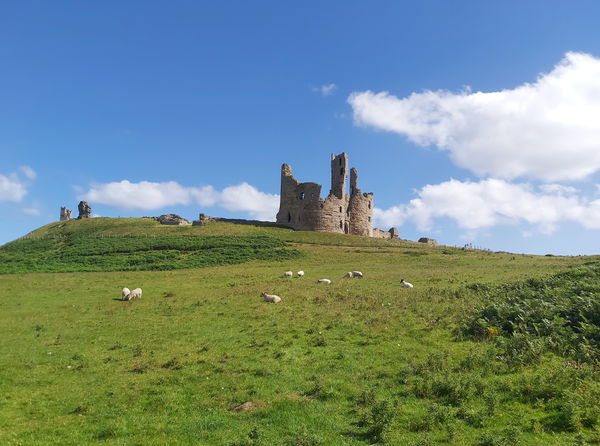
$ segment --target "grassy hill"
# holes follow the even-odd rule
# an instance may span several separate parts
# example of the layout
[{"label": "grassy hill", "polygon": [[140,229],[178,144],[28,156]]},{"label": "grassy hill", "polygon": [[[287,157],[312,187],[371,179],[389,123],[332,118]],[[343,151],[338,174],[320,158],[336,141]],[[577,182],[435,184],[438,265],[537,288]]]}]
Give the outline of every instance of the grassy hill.
[{"label": "grassy hill", "polygon": [[[376,443],[398,445],[536,445],[595,444],[600,442],[598,355],[600,347],[600,271],[596,258],[517,255],[425,246],[414,243],[221,223],[197,227],[167,227],[148,219],[95,219],[50,224],[0,248],[0,343],[0,444],[31,445],[63,444],[142,445],[362,445]],[[143,299],[130,302],[117,301],[122,286],[144,288]],[[280,295],[284,301],[277,305],[261,302],[262,290]],[[282,279],[283,270],[305,270],[305,278]],[[342,280],[344,272],[359,269],[366,278]],[[411,290],[399,287],[401,277],[416,285]],[[334,282],[328,286],[315,283],[326,276]],[[247,401],[250,410],[234,410]],[[151,262],[166,251],[170,256]]]}]

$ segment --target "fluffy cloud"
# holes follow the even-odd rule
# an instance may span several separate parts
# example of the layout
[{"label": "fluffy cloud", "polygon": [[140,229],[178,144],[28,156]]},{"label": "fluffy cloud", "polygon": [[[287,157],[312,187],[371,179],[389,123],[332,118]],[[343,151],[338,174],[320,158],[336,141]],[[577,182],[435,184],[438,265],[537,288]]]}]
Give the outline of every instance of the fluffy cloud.
[{"label": "fluffy cloud", "polygon": [[494,92],[472,92],[424,91],[401,99],[386,92],[355,92],[348,97],[356,123],[404,135],[419,146],[434,145],[449,152],[454,163],[481,176],[491,176],[507,179],[522,177],[551,182],[562,180],[580,180],[600,170],[600,65],[600,60],[587,54],[569,52],[551,72],[540,75],[536,81],[511,89]]},{"label": "fluffy cloud", "polygon": [[245,182],[239,185],[227,187],[219,194],[219,205],[231,211],[242,211],[247,212],[256,219],[263,220],[274,220],[279,207],[279,195],[267,194],[259,191],[249,184]]},{"label": "fluffy cloud", "polygon": [[512,225],[525,223],[537,227],[538,231],[548,234],[554,231],[561,222],[574,221],[589,229],[600,229],[600,200],[590,200],[578,195],[575,189],[557,185],[543,185],[536,188],[530,184],[513,184],[497,179],[489,179],[477,182],[451,180],[435,185],[427,185],[418,192],[418,197],[405,204],[393,207],[386,210],[374,209],[375,224],[385,227],[402,225],[406,221],[411,221],[424,230],[431,229],[435,219],[444,217],[452,219],[463,229],[474,230],[500,225]]},{"label": "fluffy cloud", "polygon": [[132,183],[126,180],[118,182],[114,182],[103,184],[96,184],[86,193],[78,198],[79,199],[123,209],[136,209],[149,210],[176,205],[186,205],[190,203],[192,195],[193,188],[187,188],[172,181],[159,183],[144,181],[137,183]]},{"label": "fluffy cloud", "polygon": [[174,182],[152,182],[144,181],[137,183],[132,183],[124,179],[124,181],[93,185],[89,191],[79,196],[78,199],[127,210],[155,210],[170,206],[197,204],[204,206],[219,206],[231,211],[239,211],[246,212],[254,218],[264,220],[274,220],[279,204],[279,196],[265,193],[246,183],[228,187],[219,192],[211,186],[197,187],[187,187]]},{"label": "fluffy cloud", "polygon": [[25,182],[20,179],[15,173],[10,173],[12,174],[4,175],[0,174],[0,202],[20,202],[27,193],[27,188]]}]

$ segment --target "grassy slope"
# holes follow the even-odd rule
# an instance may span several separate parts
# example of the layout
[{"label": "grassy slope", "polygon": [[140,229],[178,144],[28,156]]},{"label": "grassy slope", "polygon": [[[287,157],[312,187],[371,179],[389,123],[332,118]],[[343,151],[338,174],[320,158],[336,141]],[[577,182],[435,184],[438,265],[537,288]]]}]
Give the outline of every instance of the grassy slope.
[{"label": "grassy slope", "polygon": [[[498,366],[490,344],[455,340],[453,332],[458,320],[477,303],[463,286],[473,282],[496,283],[543,276],[590,260],[585,258],[541,257],[433,248],[408,243],[224,224],[201,227],[161,227],[148,220],[117,220],[101,222],[105,233],[127,234],[132,232],[219,235],[267,233],[290,242],[305,255],[299,259],[279,261],[254,261],[239,265],[160,272],[25,274],[0,276],[0,392],[0,443],[34,445],[57,444],[179,444],[252,445],[367,444],[382,438],[390,444],[507,444],[518,435],[522,444],[568,444],[580,437],[593,438],[593,429],[583,428],[579,434],[555,427],[548,418],[554,415],[536,399],[523,399],[523,392],[565,365],[561,359],[550,356],[539,364],[515,370]],[[117,302],[120,286],[144,288],[144,298],[135,302]],[[261,290],[278,294],[285,300],[279,305],[264,304],[259,297]],[[306,278],[286,280],[278,277],[285,270],[305,269]],[[230,409],[246,401],[256,402],[258,409],[237,414]],[[341,280],[343,272],[358,269],[366,273],[363,280]],[[84,222],[72,222],[61,230],[92,231]],[[415,284],[415,290],[402,289],[397,285],[402,276]],[[53,233],[59,223],[40,228],[33,236]],[[324,276],[335,280],[331,286],[319,286],[314,281]]]},{"label": "grassy slope", "polygon": [[175,228],[166,231],[156,222],[149,219],[111,219],[104,218],[78,221],[60,222],[45,226],[23,238],[0,247],[0,273],[108,271],[165,270],[242,263],[251,259],[280,260],[294,258],[300,255],[298,251],[285,248],[285,241],[264,232],[260,233],[256,231],[243,234],[212,234],[205,231],[182,231]]}]

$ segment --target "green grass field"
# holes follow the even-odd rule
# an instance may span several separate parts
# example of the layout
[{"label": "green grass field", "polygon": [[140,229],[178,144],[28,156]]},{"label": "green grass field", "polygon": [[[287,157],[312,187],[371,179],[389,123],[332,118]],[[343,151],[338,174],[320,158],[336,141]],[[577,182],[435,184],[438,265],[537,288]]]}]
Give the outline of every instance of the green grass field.
[{"label": "green grass field", "polygon": [[[0,374],[0,445],[369,445],[579,445],[600,443],[600,387],[597,362],[600,349],[600,273],[597,258],[520,255],[424,246],[414,243],[220,223],[197,227],[166,227],[147,219],[95,219],[48,224],[26,238],[0,248]],[[118,301],[121,286],[144,289],[143,299],[128,302]],[[162,250],[172,252],[164,267],[144,261]],[[261,291],[281,295],[281,304],[262,303]],[[305,278],[281,279],[284,270],[305,270]],[[360,269],[366,278],[344,280],[343,273]],[[415,284],[414,290],[399,287],[401,277]],[[119,257],[143,259],[134,268]],[[204,262],[186,265],[191,253]],[[316,284],[318,278],[333,279],[330,286]],[[247,401],[252,403],[247,411],[233,410]]]}]

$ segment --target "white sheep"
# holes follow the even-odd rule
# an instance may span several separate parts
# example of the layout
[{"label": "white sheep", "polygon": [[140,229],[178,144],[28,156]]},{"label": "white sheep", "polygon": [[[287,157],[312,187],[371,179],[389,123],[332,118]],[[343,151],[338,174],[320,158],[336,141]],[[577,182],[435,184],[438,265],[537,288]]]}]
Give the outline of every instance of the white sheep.
[{"label": "white sheep", "polygon": [[409,283],[410,282],[405,282],[404,279],[401,279],[400,283],[401,283],[403,287],[408,288],[412,288],[414,287],[413,284]]},{"label": "white sheep", "polygon": [[343,278],[352,278],[353,276],[353,272],[348,272],[344,274]]},{"label": "white sheep", "polygon": [[352,274],[353,272],[353,277],[358,278],[363,278],[363,273],[359,271],[353,271]]},{"label": "white sheep", "polygon": [[305,273],[303,272],[305,271],[298,271],[297,274],[298,277],[303,277]]},{"label": "white sheep", "polygon": [[136,288],[130,292],[127,300],[129,300],[142,297],[142,289],[140,288]]},{"label": "white sheep", "polygon": [[331,280],[327,279],[320,279],[316,282],[326,284],[331,284]]},{"label": "white sheep", "polygon": [[125,287],[123,288],[122,289],[122,300],[129,300],[129,295],[131,291],[127,288]]},{"label": "white sheep", "polygon": [[277,303],[281,302],[282,299],[278,296],[276,295],[268,294],[265,292],[261,293],[261,295],[263,298],[265,302]]},{"label": "white sheep", "polygon": [[291,271],[287,271],[281,276],[285,278],[289,278],[293,277],[293,272]]}]

